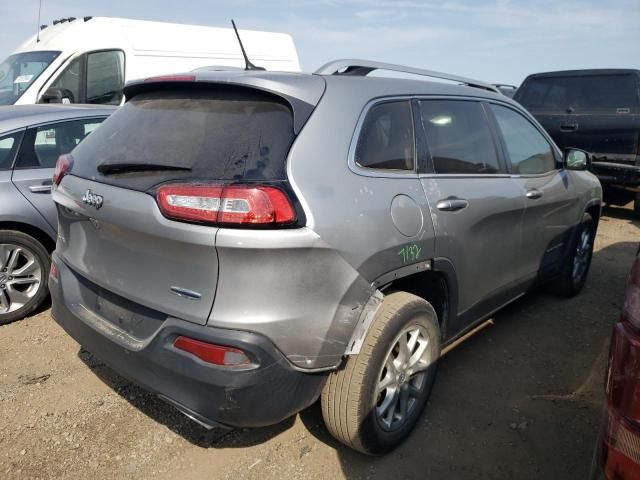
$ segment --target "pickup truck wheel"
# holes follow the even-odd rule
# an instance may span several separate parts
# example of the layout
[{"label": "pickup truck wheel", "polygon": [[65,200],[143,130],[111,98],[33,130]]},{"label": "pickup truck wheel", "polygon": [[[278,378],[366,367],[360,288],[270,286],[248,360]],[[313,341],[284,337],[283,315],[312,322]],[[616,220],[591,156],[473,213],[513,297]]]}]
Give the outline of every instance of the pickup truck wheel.
[{"label": "pickup truck wheel", "polygon": [[418,421],[432,389],[440,350],[440,332],[436,314],[432,306],[420,297],[404,292],[393,292],[386,296],[366,336],[361,350],[358,355],[348,357],[342,369],[331,374],[321,396],[322,411],[326,426],[332,435],[346,445],[366,454],[380,454],[390,451],[406,439]]},{"label": "pickup truck wheel", "polygon": [[47,297],[48,293],[46,282],[49,274],[50,262],[49,254],[42,244],[32,237],[19,231],[2,230],[0,234],[0,326],[23,318],[40,306]]},{"label": "pickup truck wheel", "polygon": [[592,218],[588,213],[584,213],[582,221],[578,226],[569,253],[565,259],[560,276],[552,286],[552,290],[559,295],[567,297],[572,297],[580,293],[586,281],[591,262],[595,238],[595,224]]}]

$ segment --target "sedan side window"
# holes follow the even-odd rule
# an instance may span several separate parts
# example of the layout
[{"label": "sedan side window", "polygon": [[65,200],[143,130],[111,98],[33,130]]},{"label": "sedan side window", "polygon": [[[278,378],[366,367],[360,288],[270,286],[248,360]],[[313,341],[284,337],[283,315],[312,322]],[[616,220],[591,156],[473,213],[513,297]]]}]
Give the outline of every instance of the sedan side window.
[{"label": "sedan side window", "polygon": [[394,101],[377,104],[370,109],[363,123],[355,154],[355,161],[358,166],[371,169],[413,171],[415,163],[414,138],[411,108],[409,101]]},{"label": "sedan side window", "polygon": [[1,137],[0,138],[0,170],[6,170],[11,169],[16,150],[17,150],[22,132],[20,132]]},{"label": "sedan side window", "polygon": [[516,174],[528,175],[543,174],[556,169],[556,161],[549,143],[539,131],[521,114],[509,108],[493,104],[491,107],[503,136],[512,172]]},{"label": "sedan side window", "polygon": [[16,166],[18,168],[54,168],[58,157],[63,154],[69,153],[94,129],[101,123],[103,119],[92,119],[88,120],[77,120],[52,124],[30,129],[25,138]]},{"label": "sedan side window", "polygon": [[421,102],[421,113],[422,123],[426,136],[428,149],[432,159],[435,173],[442,174],[491,174],[500,173],[501,169],[492,135],[482,106],[479,102],[469,101],[441,100],[427,100]]}]

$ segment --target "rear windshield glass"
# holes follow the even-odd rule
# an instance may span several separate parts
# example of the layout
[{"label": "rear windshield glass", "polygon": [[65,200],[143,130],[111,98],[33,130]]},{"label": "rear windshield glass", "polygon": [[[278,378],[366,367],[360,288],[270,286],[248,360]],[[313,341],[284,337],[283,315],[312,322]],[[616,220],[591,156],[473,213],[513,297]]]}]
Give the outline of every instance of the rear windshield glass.
[{"label": "rear windshield glass", "polygon": [[145,93],[136,96],[117,111],[73,151],[74,163],[72,174],[96,181],[138,190],[146,190],[159,183],[170,180],[224,181],[279,180],[285,179],[285,161],[294,137],[292,113],[288,106],[277,97],[256,91],[235,89],[231,90],[217,90],[165,91]]},{"label": "rear windshield glass", "polygon": [[635,76],[628,74],[621,74],[617,75],[605,75],[542,77],[529,79],[518,94],[518,101],[529,110],[564,111],[570,108],[576,111],[608,111],[612,113],[633,113],[637,112],[639,101],[638,83]]}]

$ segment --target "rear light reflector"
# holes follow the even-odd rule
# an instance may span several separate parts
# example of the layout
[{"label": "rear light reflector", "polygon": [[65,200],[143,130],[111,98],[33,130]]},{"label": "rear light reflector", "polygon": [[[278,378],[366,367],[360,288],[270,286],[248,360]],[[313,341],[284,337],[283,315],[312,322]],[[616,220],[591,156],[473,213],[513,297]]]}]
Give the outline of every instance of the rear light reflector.
[{"label": "rear light reflector", "polygon": [[50,266],[50,270],[49,274],[50,278],[56,281],[58,281],[59,277],[59,272],[57,267],[55,263],[52,262]]},{"label": "rear light reflector", "polygon": [[178,336],[173,344],[176,348],[192,354],[206,362],[222,366],[235,366],[248,365],[250,361],[246,354],[241,350],[226,346],[213,344],[197,340],[182,336]]},{"label": "rear light reflector", "polygon": [[52,179],[54,185],[58,186],[65,175],[72,169],[73,165],[73,158],[69,153],[64,155],[60,155],[57,160],[54,172]]},{"label": "rear light reflector", "polygon": [[286,194],[278,188],[269,186],[241,185],[204,185],[174,184],[160,187],[157,192],[157,201],[162,212],[166,217],[178,220],[191,221],[215,224],[240,225],[283,225],[295,222],[296,216],[294,208]]}]

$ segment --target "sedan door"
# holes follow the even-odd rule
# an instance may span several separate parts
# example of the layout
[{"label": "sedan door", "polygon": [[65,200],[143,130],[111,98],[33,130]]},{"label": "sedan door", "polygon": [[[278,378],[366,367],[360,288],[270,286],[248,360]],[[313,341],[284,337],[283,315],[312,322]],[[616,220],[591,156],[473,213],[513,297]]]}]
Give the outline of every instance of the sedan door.
[{"label": "sedan door", "polygon": [[105,118],[87,118],[46,124],[27,129],[22,142],[15,164],[12,176],[12,181],[25,198],[35,207],[53,229],[57,229],[57,215],[55,205],[51,198],[52,177],[57,159],[60,155],[68,153],[87,135],[102,122]]},{"label": "sedan door", "polygon": [[570,229],[579,218],[580,207],[570,175],[564,170],[551,144],[538,128],[522,114],[514,109],[505,105],[491,104],[490,109],[494,116],[501,136],[505,155],[513,181],[517,183],[526,201],[526,209],[523,219],[523,235],[524,248],[527,253],[520,261],[526,263],[529,274],[538,276],[559,266],[567,247]]},{"label": "sedan door", "polygon": [[525,208],[524,198],[519,187],[505,171],[488,118],[480,101],[470,100],[420,100],[421,126],[428,152],[427,173],[420,176],[429,204],[436,234],[435,252],[437,257],[448,259],[455,268],[458,285],[458,311],[460,327],[466,322],[497,308],[520,293],[519,285],[524,273],[521,265],[524,252],[522,242],[522,218]]}]

